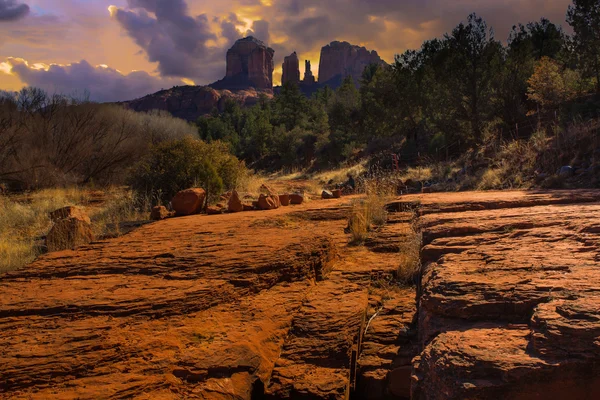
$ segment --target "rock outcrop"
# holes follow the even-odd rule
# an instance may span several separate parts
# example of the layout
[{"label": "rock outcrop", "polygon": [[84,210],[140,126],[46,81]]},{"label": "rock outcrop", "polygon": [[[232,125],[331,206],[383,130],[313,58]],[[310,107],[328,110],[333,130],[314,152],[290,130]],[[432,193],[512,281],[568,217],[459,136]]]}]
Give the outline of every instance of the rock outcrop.
[{"label": "rock outcrop", "polygon": [[209,114],[215,109],[219,111],[223,111],[227,100],[234,100],[242,106],[247,107],[257,104],[261,95],[272,97],[273,95],[271,91],[262,91],[251,88],[233,91],[224,89],[219,90],[206,86],[179,86],[142,97],[142,98],[125,102],[118,103],[128,108],[138,112],[147,112],[153,110],[161,110],[166,111],[176,117],[191,121],[195,121],[201,116]]},{"label": "rock outcrop", "polygon": [[335,85],[342,81],[346,76],[352,76],[355,82],[359,82],[362,76],[365,67],[371,64],[379,64],[383,65],[384,63],[376,51],[370,51],[363,47],[356,46],[346,42],[335,41],[321,48],[321,55],[319,69],[319,84],[326,84],[331,82]]},{"label": "rock outcrop", "polygon": [[273,87],[272,76],[274,69],[274,61],[273,63],[274,50],[270,48],[263,42],[251,36],[238,40],[227,53],[227,66],[225,78],[210,85],[212,87],[216,89],[240,90],[252,87],[256,89],[263,89],[271,90]]},{"label": "rock outcrop", "polygon": [[412,379],[412,399],[476,399],[492,398],[521,399],[538,398],[567,399],[591,399],[600,397],[600,348],[597,341],[600,336],[600,279],[596,271],[600,258],[600,193],[591,191],[557,191],[553,192],[502,192],[406,196],[404,200],[420,200],[422,217],[418,220],[423,234],[422,260],[425,267],[419,290],[418,331],[420,354],[414,361]]},{"label": "rock outcrop", "polygon": [[309,60],[305,60],[305,70],[303,82],[304,85],[314,85],[316,84],[316,80],[312,72],[311,61]]},{"label": "rock outcrop", "polygon": [[[265,213],[226,214],[169,219],[145,226],[120,238],[103,240],[74,250],[44,255],[24,269],[0,275],[0,398],[118,398],[289,399],[344,400],[350,398],[374,400],[412,399],[600,399],[600,191],[506,192],[408,194],[389,205],[388,223],[372,231],[364,246],[351,246],[344,232],[353,199],[316,200],[294,208],[284,207]],[[420,239],[413,226],[422,230],[421,257],[424,267],[416,288],[402,286],[395,280],[404,250]],[[274,197],[275,189],[266,187],[261,190]]]},{"label": "rock outcrop", "polygon": [[282,78],[282,86],[289,82],[297,84],[300,82],[299,60],[296,51],[290,55],[284,58],[284,62],[282,66],[283,73]]}]

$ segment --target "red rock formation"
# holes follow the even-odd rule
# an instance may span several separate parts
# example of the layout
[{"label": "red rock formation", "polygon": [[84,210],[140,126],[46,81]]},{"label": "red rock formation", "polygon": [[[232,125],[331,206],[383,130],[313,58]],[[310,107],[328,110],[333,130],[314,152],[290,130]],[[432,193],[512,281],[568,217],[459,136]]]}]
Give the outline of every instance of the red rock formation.
[{"label": "red rock formation", "polygon": [[282,85],[283,85],[289,82],[295,83],[299,83],[300,81],[299,61],[296,51],[290,55],[284,58],[284,62],[282,66],[283,71],[282,80]]},{"label": "red rock formation", "polygon": [[348,76],[352,76],[355,82],[359,81],[366,66],[373,64],[384,64],[376,51],[369,51],[364,47],[354,46],[347,42],[342,42],[336,41],[327,45],[322,48],[319,68],[319,82],[323,84],[335,79],[342,79]]},{"label": "red rock formation", "polygon": [[152,110],[162,110],[167,111],[176,117],[191,121],[195,121],[198,117],[209,114],[215,108],[222,112],[227,100],[231,99],[246,107],[254,105],[258,102],[260,95],[273,96],[272,91],[258,91],[254,89],[238,90],[234,91],[226,90],[217,90],[211,87],[203,86],[180,86],[148,95],[142,98],[121,103],[124,107],[140,112],[146,112]]},{"label": "red rock formation", "polygon": [[304,75],[303,84],[308,85],[312,85],[316,84],[316,80],[312,72],[311,65],[311,61],[309,60],[305,60],[305,71]]},{"label": "red rock formation", "polygon": [[275,51],[267,46],[261,41],[251,36],[237,41],[232,48],[227,51],[227,68],[226,77],[222,80],[210,86],[220,89],[245,89],[249,87],[253,87],[257,89],[272,89],[272,76],[274,68],[273,57]]}]

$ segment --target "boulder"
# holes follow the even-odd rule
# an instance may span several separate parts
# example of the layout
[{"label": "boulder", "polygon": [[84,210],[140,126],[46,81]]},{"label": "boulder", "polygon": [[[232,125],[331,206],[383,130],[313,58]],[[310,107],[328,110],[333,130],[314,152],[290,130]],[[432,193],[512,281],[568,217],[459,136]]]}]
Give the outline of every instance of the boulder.
[{"label": "boulder", "polygon": [[336,189],[331,192],[334,198],[338,199],[342,197],[342,190],[340,189]]},{"label": "boulder", "polygon": [[46,246],[48,251],[52,252],[70,249],[90,243],[94,240],[94,236],[91,223],[89,217],[82,213],[75,213],[60,219],[56,219],[54,224],[46,237]]},{"label": "boulder", "polygon": [[332,192],[327,190],[323,190],[322,195],[322,199],[333,199],[334,197],[333,193]]},{"label": "boulder", "polygon": [[172,201],[172,206],[177,216],[184,216],[201,213],[206,197],[206,192],[200,188],[190,188],[192,189],[183,190],[176,194]]},{"label": "boulder", "polygon": [[223,208],[218,207],[214,206],[210,206],[206,208],[207,215],[216,215],[223,214],[224,211]]},{"label": "boulder", "polygon": [[264,193],[260,195],[258,202],[258,208],[262,210],[269,210],[279,208],[281,205],[280,199],[278,193],[271,187],[267,185],[261,185],[261,190]]},{"label": "boulder", "polygon": [[261,210],[271,210],[279,208],[280,204],[278,195],[277,197],[270,195],[261,194],[258,200],[257,204],[257,208]]},{"label": "boulder", "polygon": [[304,196],[301,194],[291,194],[290,197],[290,203],[293,205],[299,205],[303,204],[304,200]]},{"label": "boulder", "polygon": [[284,195],[279,195],[279,198],[281,206],[289,206],[290,204],[290,195],[288,194],[282,194]]},{"label": "boulder", "polygon": [[244,211],[244,206],[237,191],[234,190],[229,198],[228,202],[228,206],[227,208],[229,212],[239,212]]},{"label": "boulder", "polygon": [[170,217],[171,213],[168,211],[166,207],[162,206],[156,206],[155,208],[154,206],[151,212],[150,219],[156,221],[163,220]]},{"label": "boulder", "polygon": [[49,216],[52,222],[57,222],[61,220],[70,218],[72,217],[84,220],[87,224],[91,224],[90,218],[81,208],[73,206],[67,206],[49,213]]},{"label": "boulder", "polygon": [[251,211],[255,210],[255,207],[252,205],[247,204],[243,204],[243,211]]}]

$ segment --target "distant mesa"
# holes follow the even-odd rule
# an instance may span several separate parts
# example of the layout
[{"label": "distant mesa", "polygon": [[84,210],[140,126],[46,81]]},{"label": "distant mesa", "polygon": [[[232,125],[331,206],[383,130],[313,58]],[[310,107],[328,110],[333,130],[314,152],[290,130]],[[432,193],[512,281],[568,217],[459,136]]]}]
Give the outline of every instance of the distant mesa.
[{"label": "distant mesa", "polygon": [[272,79],[274,68],[274,50],[261,41],[251,36],[239,40],[228,50],[226,59],[227,65],[225,78],[210,85],[209,86],[215,89],[240,90],[247,89],[251,87],[261,90],[269,90],[273,88],[273,83]]}]

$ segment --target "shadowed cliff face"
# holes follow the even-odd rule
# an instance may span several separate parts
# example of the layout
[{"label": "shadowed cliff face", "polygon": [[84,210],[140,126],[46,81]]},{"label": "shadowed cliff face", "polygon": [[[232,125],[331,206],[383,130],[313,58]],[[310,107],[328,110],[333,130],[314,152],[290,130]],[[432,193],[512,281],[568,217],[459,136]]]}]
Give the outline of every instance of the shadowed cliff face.
[{"label": "shadowed cliff face", "polygon": [[319,83],[323,84],[336,79],[340,80],[351,75],[356,83],[361,79],[364,68],[371,64],[384,64],[384,62],[379,56],[376,51],[370,51],[363,47],[356,46],[346,42],[335,41],[323,47],[321,53],[319,72]]},{"label": "shadowed cliff face", "polygon": [[273,86],[272,77],[274,69],[274,61],[273,63],[274,50],[268,47],[261,41],[250,36],[246,38],[238,40],[231,49],[227,52],[227,70],[225,78],[209,86],[218,89],[227,89],[232,90],[245,89],[252,87],[259,89],[272,89]]},{"label": "shadowed cliff face", "polygon": [[299,61],[296,51],[290,55],[284,58],[284,62],[282,66],[283,73],[282,78],[282,86],[288,82],[300,83],[300,78]]}]

